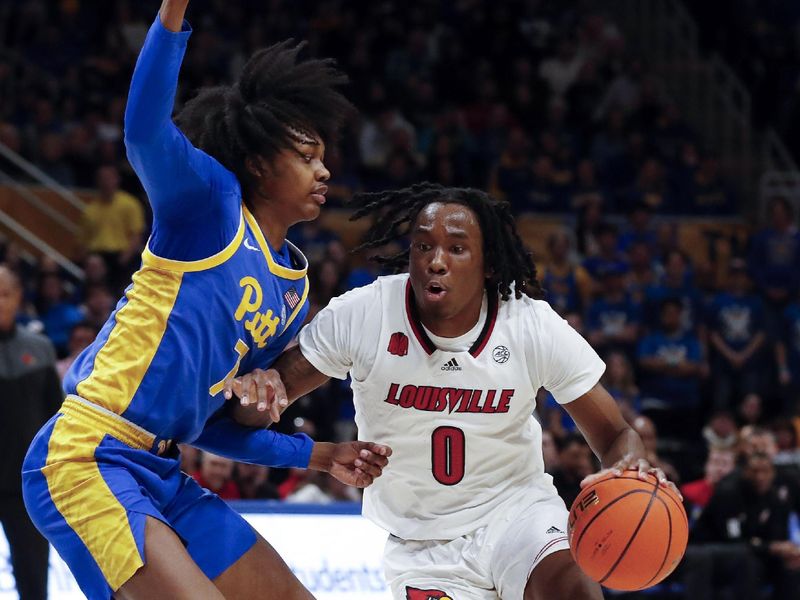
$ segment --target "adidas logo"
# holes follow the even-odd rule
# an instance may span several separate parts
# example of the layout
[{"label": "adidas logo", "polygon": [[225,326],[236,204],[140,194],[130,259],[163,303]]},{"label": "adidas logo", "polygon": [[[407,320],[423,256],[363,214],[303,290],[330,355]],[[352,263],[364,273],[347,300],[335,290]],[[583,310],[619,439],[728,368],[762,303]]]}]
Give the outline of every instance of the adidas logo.
[{"label": "adidas logo", "polygon": [[452,358],[444,364],[441,368],[442,371],[461,371],[462,367],[458,365],[455,358]]},{"label": "adidas logo", "polygon": [[563,534],[564,532],[558,528],[554,526],[551,526],[546,532],[546,534],[551,534],[558,533]]}]

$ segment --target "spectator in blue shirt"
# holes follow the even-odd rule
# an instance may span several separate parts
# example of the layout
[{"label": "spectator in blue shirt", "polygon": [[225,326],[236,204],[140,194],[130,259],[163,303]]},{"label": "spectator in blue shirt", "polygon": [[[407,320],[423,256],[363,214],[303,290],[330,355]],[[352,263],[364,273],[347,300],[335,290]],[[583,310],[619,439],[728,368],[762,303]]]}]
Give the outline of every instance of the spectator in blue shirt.
[{"label": "spectator in blue shirt", "polygon": [[644,243],[652,250],[656,244],[656,233],[652,225],[652,210],[650,206],[644,202],[635,202],[631,208],[628,216],[629,224],[625,230],[619,235],[619,249],[623,252],[628,252],[632,244],[637,243]]},{"label": "spectator in blue shirt", "polygon": [[601,273],[611,269],[620,269],[627,270],[627,260],[624,254],[619,251],[618,234],[618,229],[614,224],[605,222],[598,225],[594,233],[598,247],[598,253],[585,259],[583,266],[595,280],[599,280]]},{"label": "spectator in blue shirt", "polygon": [[606,268],[601,274],[601,292],[597,298],[591,305],[587,313],[587,324],[588,340],[596,350],[602,354],[611,350],[620,350],[626,353],[632,353],[639,329],[640,319],[639,308],[634,303],[625,289],[624,277],[625,271],[618,266]]},{"label": "spectator in blue shirt", "polygon": [[648,288],[645,293],[645,324],[652,328],[657,327],[661,316],[661,309],[663,301],[667,299],[677,300],[682,307],[681,318],[681,332],[698,332],[702,339],[702,331],[696,331],[700,324],[699,320],[701,305],[701,298],[697,289],[693,286],[689,275],[688,260],[680,250],[671,250],[664,256],[664,273],[661,283]]},{"label": "spectator in blue shirt", "polygon": [[778,195],[770,200],[768,208],[770,225],[752,238],[749,260],[750,272],[758,290],[765,298],[769,331],[774,334],[784,308],[793,297],[798,288],[798,270],[800,266],[800,233],[795,225],[795,214],[789,199]]},{"label": "spectator in blue shirt", "polygon": [[714,407],[720,410],[732,408],[731,400],[738,402],[744,395],[759,392],[760,351],[766,339],[763,316],[763,304],[760,298],[750,292],[750,284],[745,260],[733,259],[729,268],[729,291],[718,293],[708,307],[708,325],[710,345],[713,350],[712,367],[714,378],[713,395]]},{"label": "spectator in blue shirt", "polygon": [[67,345],[72,328],[85,319],[79,307],[67,301],[63,282],[58,274],[46,274],[41,279],[38,290],[37,309],[40,320],[44,327],[44,331],[55,347],[60,358],[67,355]]},{"label": "spectator in blue shirt", "polygon": [[638,348],[638,361],[642,374],[643,410],[655,409],[657,414],[651,416],[665,436],[687,437],[694,435],[699,424],[698,420],[700,405],[700,380],[705,371],[702,347],[697,337],[683,329],[682,319],[683,305],[677,298],[666,298],[661,305],[659,329],[642,338]]},{"label": "spectator in blue shirt", "polygon": [[782,393],[784,400],[785,412],[795,412],[797,403],[796,399],[800,394],[800,301],[796,300],[787,306],[783,313],[775,348],[779,379],[782,389]]}]

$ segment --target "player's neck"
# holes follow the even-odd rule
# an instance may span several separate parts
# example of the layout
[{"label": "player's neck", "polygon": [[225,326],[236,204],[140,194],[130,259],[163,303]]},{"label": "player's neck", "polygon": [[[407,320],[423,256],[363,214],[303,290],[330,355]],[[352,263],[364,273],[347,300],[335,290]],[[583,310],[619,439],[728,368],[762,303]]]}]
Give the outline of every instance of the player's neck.
[{"label": "player's neck", "polygon": [[281,222],[276,216],[275,211],[267,211],[264,206],[257,203],[250,203],[248,206],[271,249],[277,252],[284,244],[289,225]]},{"label": "player's neck", "polygon": [[420,320],[427,330],[437,336],[449,338],[454,338],[462,336],[471,330],[476,324],[480,318],[483,299],[483,293],[471,301],[457,314],[450,316],[425,312],[423,308],[418,305]]}]

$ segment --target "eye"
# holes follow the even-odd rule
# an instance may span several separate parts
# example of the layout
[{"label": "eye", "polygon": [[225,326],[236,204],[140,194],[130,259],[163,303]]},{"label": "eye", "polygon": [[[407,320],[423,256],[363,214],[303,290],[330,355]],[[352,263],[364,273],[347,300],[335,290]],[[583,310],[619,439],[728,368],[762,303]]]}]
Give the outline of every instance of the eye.
[{"label": "eye", "polygon": [[463,246],[457,245],[456,245],[451,248],[451,252],[455,254],[461,254],[465,251],[464,250]]},{"label": "eye", "polygon": [[430,245],[424,242],[417,242],[416,244],[416,248],[420,251],[427,251],[430,249]]},{"label": "eye", "polygon": [[303,158],[304,162],[309,163],[314,159],[313,155],[307,154],[302,154],[302,160]]}]

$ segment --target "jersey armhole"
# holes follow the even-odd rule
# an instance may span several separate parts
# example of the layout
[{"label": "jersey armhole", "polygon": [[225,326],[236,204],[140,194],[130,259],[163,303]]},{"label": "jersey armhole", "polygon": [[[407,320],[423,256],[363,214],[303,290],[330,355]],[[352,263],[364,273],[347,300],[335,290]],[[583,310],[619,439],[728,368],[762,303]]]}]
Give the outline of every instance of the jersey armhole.
[{"label": "jersey armhole", "polygon": [[233,239],[224,249],[209,257],[202,259],[190,261],[183,261],[161,257],[150,251],[149,240],[142,254],[142,261],[143,265],[166,271],[181,273],[204,271],[220,265],[232,257],[243,241],[245,229],[244,215],[240,208],[240,220],[238,229]]}]

